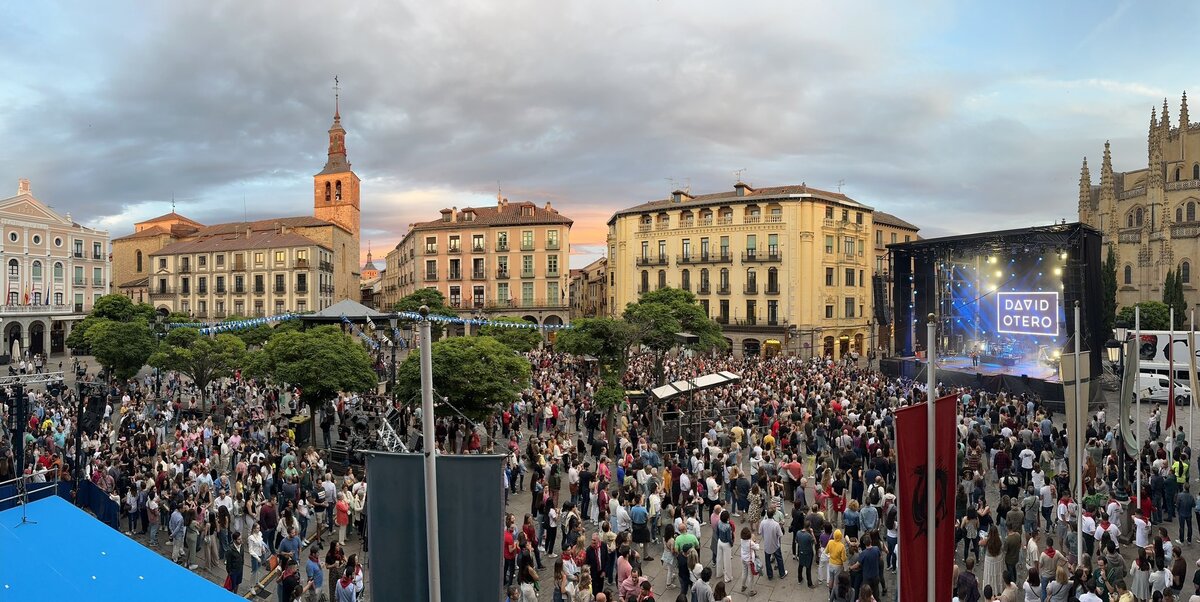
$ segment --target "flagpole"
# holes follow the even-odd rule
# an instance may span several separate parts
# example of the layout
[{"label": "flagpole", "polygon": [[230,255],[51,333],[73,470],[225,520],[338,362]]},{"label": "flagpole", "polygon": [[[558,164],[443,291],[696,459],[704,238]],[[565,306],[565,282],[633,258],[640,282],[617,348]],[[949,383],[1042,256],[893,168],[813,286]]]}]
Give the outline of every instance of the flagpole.
[{"label": "flagpole", "polygon": [[[1134,375],[1134,390],[1135,422],[1134,426],[1135,458],[1135,494],[1138,508],[1141,508],[1141,466],[1140,407],[1140,386],[1137,380],[1140,373]],[[1140,353],[1140,308],[1135,304],[1135,340],[1134,353]]]},{"label": "flagpole", "polygon": [[1081,341],[1080,302],[1076,299],[1074,307],[1074,400],[1075,432],[1071,433],[1073,444],[1072,448],[1073,462],[1078,493],[1076,501],[1076,515],[1077,529],[1076,544],[1076,562],[1081,562],[1083,554],[1082,508],[1084,496],[1084,488],[1082,478],[1082,464],[1084,456],[1083,448],[1084,432],[1083,428],[1086,418],[1086,412],[1080,412],[1084,405],[1081,400],[1082,381],[1080,367]]},{"label": "flagpole", "polygon": [[927,377],[927,427],[929,435],[927,439],[926,492],[927,573],[927,602],[936,602],[936,538],[937,530],[935,522],[936,478],[936,428],[935,413],[936,383],[936,330],[935,315],[931,312],[928,316],[927,331],[927,348],[928,352]]},{"label": "flagpole", "polygon": [[1194,410],[1196,403],[1197,389],[1196,360],[1196,353],[1195,344],[1196,340],[1195,317],[1195,311],[1192,307],[1189,316],[1188,349],[1189,357],[1189,383],[1191,391],[1189,398],[1189,426],[1186,436],[1194,436]]}]

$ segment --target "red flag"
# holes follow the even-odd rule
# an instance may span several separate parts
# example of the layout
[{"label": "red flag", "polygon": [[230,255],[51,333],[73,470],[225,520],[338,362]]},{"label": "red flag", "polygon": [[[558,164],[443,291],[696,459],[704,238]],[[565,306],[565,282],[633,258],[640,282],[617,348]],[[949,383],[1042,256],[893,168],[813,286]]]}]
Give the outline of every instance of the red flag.
[{"label": "red flag", "polygon": [[[899,479],[898,483],[900,567],[900,600],[923,601],[927,599],[927,575],[928,567],[926,511],[927,438],[931,434],[927,424],[927,409],[925,404],[916,404],[896,411],[896,433]],[[955,521],[956,441],[955,420],[958,400],[955,394],[935,400],[936,466],[934,473],[935,483],[936,551],[935,568],[937,600],[950,600],[952,596],[952,578],[955,547],[954,534]]]}]

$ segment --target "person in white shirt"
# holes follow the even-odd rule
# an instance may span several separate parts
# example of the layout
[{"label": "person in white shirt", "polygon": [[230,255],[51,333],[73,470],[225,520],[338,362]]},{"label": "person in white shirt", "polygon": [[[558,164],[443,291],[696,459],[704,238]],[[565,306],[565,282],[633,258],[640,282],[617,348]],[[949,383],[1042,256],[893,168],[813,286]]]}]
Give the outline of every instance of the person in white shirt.
[{"label": "person in white shirt", "polygon": [[1135,529],[1135,545],[1141,549],[1148,545],[1148,536],[1150,525],[1149,521],[1142,516],[1140,509],[1133,517],[1133,522]]}]

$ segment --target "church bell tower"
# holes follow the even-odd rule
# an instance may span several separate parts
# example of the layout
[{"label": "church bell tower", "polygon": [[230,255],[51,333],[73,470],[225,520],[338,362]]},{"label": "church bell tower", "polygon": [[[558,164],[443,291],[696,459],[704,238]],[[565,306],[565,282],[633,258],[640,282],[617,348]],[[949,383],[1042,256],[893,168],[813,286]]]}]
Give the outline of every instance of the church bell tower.
[{"label": "church bell tower", "polygon": [[345,143],[346,132],[340,121],[340,91],[335,76],[335,112],[332,125],[328,132],[328,158],[323,170],[314,176],[314,216],[339,225],[351,231],[357,243],[360,233],[360,179],[352,170],[347,158]]}]

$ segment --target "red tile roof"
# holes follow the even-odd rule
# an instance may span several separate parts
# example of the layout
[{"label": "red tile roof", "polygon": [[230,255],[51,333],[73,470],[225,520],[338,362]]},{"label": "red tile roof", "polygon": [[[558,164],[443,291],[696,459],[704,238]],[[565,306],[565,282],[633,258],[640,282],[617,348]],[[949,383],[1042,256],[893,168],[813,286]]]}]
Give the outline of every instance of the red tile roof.
[{"label": "red tile roof", "polygon": [[669,198],[647,202],[617,211],[612,217],[615,218],[620,215],[695,205],[710,205],[718,202],[743,203],[797,195],[810,195],[866,209],[871,208],[839,192],[834,192],[801,185],[791,185],[753,189],[747,186],[744,196],[738,196],[736,190],[685,197],[678,203]]},{"label": "red tile roof", "polygon": [[197,239],[172,243],[150,254],[156,256],[257,249],[262,249],[309,246],[324,246],[309,238],[293,232],[279,232],[275,230],[253,231],[248,235],[245,231],[233,231],[205,236]]},{"label": "red tile roof", "polygon": [[[448,222],[440,219],[413,224],[409,233],[420,230],[462,229],[480,227],[534,225],[552,225],[557,224],[572,225],[574,221],[561,215],[556,211],[536,206],[532,203],[509,203],[501,209],[497,206],[459,209],[457,220]],[[463,214],[469,211],[474,212],[475,218],[471,221],[464,221]],[[533,207],[532,215],[522,215],[521,206]]]}]

